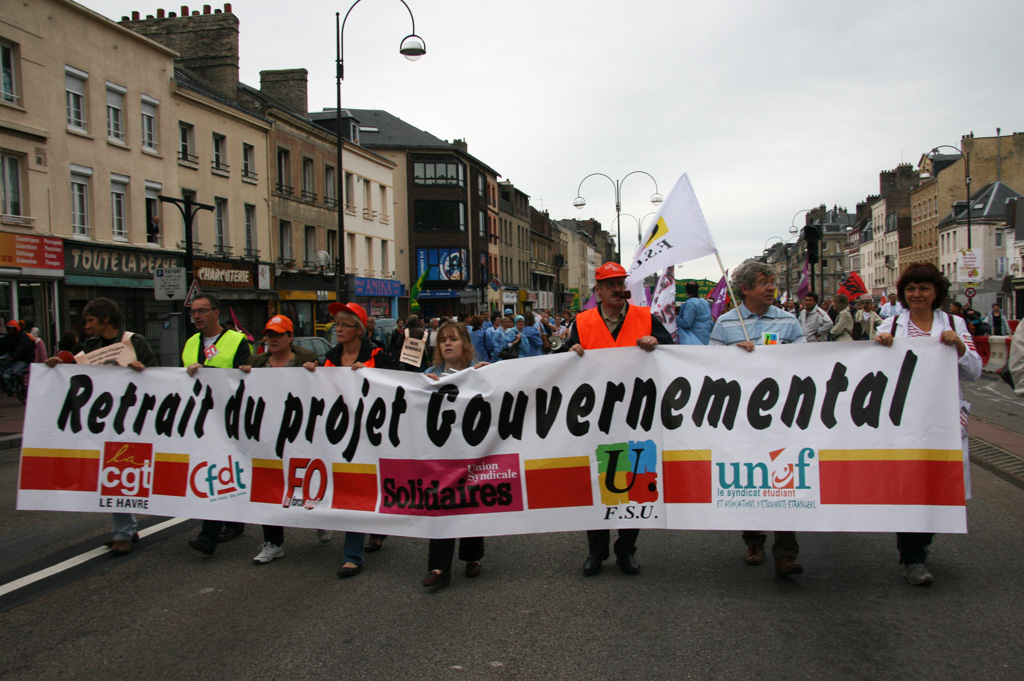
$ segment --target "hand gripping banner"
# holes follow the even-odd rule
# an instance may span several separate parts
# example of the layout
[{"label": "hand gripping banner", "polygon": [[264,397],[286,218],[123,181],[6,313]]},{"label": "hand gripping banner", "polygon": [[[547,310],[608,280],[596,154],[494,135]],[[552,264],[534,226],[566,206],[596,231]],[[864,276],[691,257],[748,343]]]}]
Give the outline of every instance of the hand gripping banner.
[{"label": "hand gripping banner", "polygon": [[829,531],[912,531],[967,532],[955,352],[933,339],[906,339],[887,349],[873,344],[823,344],[759,347],[752,354],[735,347],[662,346],[649,354],[638,348],[595,350],[499,363],[433,380],[408,372],[344,368],[200,371],[191,379],[183,369],[157,368],[136,372],[121,367],[35,366],[24,431],[18,509],[141,513],[438,538],[626,527],[678,529],[783,529]]}]

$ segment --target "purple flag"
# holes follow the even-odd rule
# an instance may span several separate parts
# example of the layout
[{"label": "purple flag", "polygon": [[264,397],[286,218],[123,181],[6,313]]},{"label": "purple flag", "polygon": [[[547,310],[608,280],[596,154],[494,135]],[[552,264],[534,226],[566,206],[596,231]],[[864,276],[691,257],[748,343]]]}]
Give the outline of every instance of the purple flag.
[{"label": "purple flag", "polygon": [[728,295],[728,288],[725,280],[729,273],[727,271],[720,281],[712,291],[709,297],[711,304],[711,316],[716,320],[722,313],[725,307]]},{"label": "purple flag", "polygon": [[805,264],[802,273],[800,282],[796,292],[797,301],[801,300],[809,293],[810,289],[809,264],[809,260],[805,262]]},{"label": "purple flag", "polygon": [[582,309],[585,310],[593,309],[597,307],[598,302],[596,294],[596,289],[590,298],[584,305]]}]

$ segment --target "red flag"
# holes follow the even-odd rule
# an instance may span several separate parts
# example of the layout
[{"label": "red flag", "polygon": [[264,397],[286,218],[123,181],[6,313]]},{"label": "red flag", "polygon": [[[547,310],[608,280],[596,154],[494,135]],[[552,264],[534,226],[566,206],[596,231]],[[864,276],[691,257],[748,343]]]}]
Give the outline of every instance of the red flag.
[{"label": "red flag", "polygon": [[854,271],[849,274],[843,281],[837,293],[845,294],[849,300],[852,301],[862,296],[867,294],[866,288],[860,276]]}]

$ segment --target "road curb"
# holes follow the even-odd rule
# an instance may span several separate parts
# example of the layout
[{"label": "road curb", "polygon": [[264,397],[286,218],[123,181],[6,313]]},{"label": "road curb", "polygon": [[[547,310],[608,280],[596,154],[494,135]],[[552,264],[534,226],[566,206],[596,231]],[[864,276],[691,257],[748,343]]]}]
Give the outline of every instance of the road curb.
[{"label": "road curb", "polygon": [[20,434],[6,436],[0,437],[0,450],[17,448],[21,448],[22,439],[22,435]]},{"label": "road curb", "polygon": [[974,463],[1024,490],[1024,459],[990,443],[973,436],[968,436],[970,460]]}]

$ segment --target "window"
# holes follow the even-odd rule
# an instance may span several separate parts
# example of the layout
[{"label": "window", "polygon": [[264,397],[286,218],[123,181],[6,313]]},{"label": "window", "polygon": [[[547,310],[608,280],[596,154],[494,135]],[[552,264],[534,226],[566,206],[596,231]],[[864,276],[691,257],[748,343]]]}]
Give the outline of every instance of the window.
[{"label": "window", "polygon": [[315,201],[317,197],[315,190],[314,163],[312,159],[307,158],[303,158],[302,169],[302,198],[311,201]]},{"label": "window", "polygon": [[486,219],[485,212],[481,209],[478,213],[478,228],[479,236],[486,239]]},{"label": "window", "polygon": [[244,211],[245,245],[245,255],[250,256],[258,255],[257,245],[256,222],[256,205],[244,204]]},{"label": "window", "polygon": [[125,138],[124,121],[124,94],[128,91],[124,87],[108,82],[106,82],[106,91],[107,131],[109,140],[123,143]]},{"label": "window", "polygon": [[226,162],[226,140],[225,136],[217,133],[213,133],[212,141],[213,143],[213,150],[212,169],[225,173],[229,170],[229,166]]},{"label": "window", "polygon": [[332,207],[336,206],[336,196],[337,184],[335,169],[330,166],[325,166],[325,205]]},{"label": "window", "polygon": [[67,123],[70,128],[82,131],[86,131],[85,104],[85,85],[89,74],[65,65]]},{"label": "window", "polygon": [[374,261],[373,256],[373,238],[368,236],[364,238],[364,242],[366,251],[365,261],[368,266],[372,268],[372,265]]},{"label": "window", "polygon": [[291,222],[281,220],[279,223],[279,240],[280,260],[282,264],[292,265],[292,245]]},{"label": "window", "polygon": [[0,100],[11,103],[17,103],[20,98],[17,93],[16,54],[14,45],[6,42],[0,41]]},{"label": "window", "polygon": [[21,161],[19,156],[3,153],[0,157],[0,192],[2,196],[2,207],[0,211],[3,215],[22,216]]},{"label": "window", "polygon": [[156,151],[157,145],[156,111],[159,101],[143,95],[141,103],[141,130],[142,144],[143,148],[152,151]]},{"label": "window", "polygon": [[228,228],[227,199],[215,197],[214,203],[215,235],[215,253],[222,254],[230,253],[230,249],[228,246]]},{"label": "window", "polygon": [[346,233],[346,264],[349,272],[355,272],[354,264],[356,260],[356,240],[355,235],[351,233]]},{"label": "window", "polygon": [[354,203],[354,176],[350,173],[346,172],[344,176],[345,180],[344,196],[346,212],[355,213],[356,207]]},{"label": "window", "polygon": [[254,169],[255,167],[255,149],[253,145],[245,143],[243,143],[243,159],[242,172],[243,178],[256,180],[257,174]]},{"label": "window", "polygon": [[379,197],[380,209],[379,213],[381,222],[386,223],[389,221],[389,215],[387,197],[387,187],[383,185],[379,185]]},{"label": "window", "polygon": [[146,197],[145,202],[146,212],[147,242],[153,244],[159,244],[161,231],[160,204],[158,197],[163,186],[159,183],[150,181],[146,181],[145,186]]},{"label": "window", "polygon": [[89,192],[89,185],[93,169],[81,166],[72,165],[71,180],[71,201],[73,234],[79,236],[87,236],[90,229]]},{"label": "window", "polygon": [[465,203],[454,201],[420,201],[414,203],[414,223],[415,229],[423,231],[466,231],[466,218]]},{"label": "window", "polygon": [[307,266],[316,265],[316,254],[317,250],[316,245],[317,241],[316,236],[316,226],[305,225],[304,240],[305,255],[304,259]]},{"label": "window", "polygon": [[414,162],[414,183],[424,185],[438,185],[465,186],[464,166],[451,157],[428,157]]},{"label": "window", "polygon": [[111,220],[112,234],[115,240],[128,240],[127,219],[127,201],[128,177],[117,175],[111,175]]},{"label": "window", "polygon": [[484,198],[485,194],[485,179],[483,175],[478,173],[477,176],[477,181],[478,179],[477,185],[478,195]]},{"label": "window", "polygon": [[995,247],[999,248],[1003,247],[1003,235],[1002,231],[997,230],[995,233]]},{"label": "window", "polygon": [[179,121],[179,160],[190,164],[194,164],[198,163],[198,157],[195,152],[196,150],[194,132],[194,126],[188,123]]},{"label": "window", "polygon": [[290,155],[288,150],[282,148],[278,148],[277,153],[277,191],[283,194],[292,195],[293,188],[290,184]]},{"label": "window", "polygon": [[389,260],[389,242],[386,240],[381,240],[381,264],[382,276],[386,277],[391,276]]},{"label": "window", "polygon": [[372,200],[372,191],[371,182],[367,179],[364,178],[363,182],[364,192],[364,205],[363,214],[364,218],[372,219],[376,216],[372,208],[373,203]]}]

